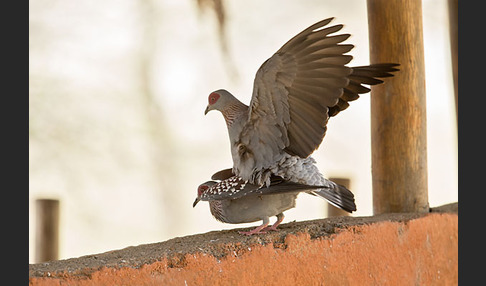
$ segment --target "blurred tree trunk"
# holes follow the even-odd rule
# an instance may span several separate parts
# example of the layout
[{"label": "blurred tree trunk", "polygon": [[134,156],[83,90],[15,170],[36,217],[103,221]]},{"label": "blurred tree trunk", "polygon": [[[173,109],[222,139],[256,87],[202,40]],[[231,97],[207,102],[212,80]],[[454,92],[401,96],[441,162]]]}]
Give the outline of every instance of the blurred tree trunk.
[{"label": "blurred tree trunk", "polygon": [[224,65],[229,74],[229,78],[235,81],[238,80],[239,77],[237,68],[231,57],[228,46],[228,39],[226,33],[226,16],[225,5],[223,0],[196,0],[199,13],[204,13],[208,9],[213,11],[216,17],[218,25],[218,35],[220,47]]},{"label": "blurred tree trunk", "polygon": [[[153,164],[152,168],[153,172],[152,177],[155,183],[156,191],[159,196],[162,213],[164,233],[169,236],[177,235],[180,230],[180,226],[184,225],[185,216],[181,212],[181,204],[189,202],[183,202],[178,194],[179,190],[174,185],[177,180],[177,171],[171,163],[175,161],[175,144],[172,143],[171,132],[164,121],[163,110],[158,100],[153,88],[154,63],[156,62],[157,46],[156,40],[158,35],[157,30],[158,25],[157,4],[152,0],[143,0],[137,2],[139,6],[140,18],[141,32],[138,62],[139,71],[139,85],[142,102],[142,113],[146,118],[148,130],[148,135],[150,139],[148,152]],[[178,219],[169,219],[174,217]]]}]

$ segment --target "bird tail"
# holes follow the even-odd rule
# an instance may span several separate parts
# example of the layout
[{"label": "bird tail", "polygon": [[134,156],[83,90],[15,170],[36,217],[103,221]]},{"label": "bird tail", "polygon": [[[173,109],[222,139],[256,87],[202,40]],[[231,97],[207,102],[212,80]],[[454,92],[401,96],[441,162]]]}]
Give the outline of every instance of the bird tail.
[{"label": "bird tail", "polygon": [[330,183],[329,187],[323,188],[309,192],[312,194],[327,200],[331,204],[350,213],[356,211],[356,207],[355,203],[354,194],[344,186],[337,184],[331,181],[327,181]]}]

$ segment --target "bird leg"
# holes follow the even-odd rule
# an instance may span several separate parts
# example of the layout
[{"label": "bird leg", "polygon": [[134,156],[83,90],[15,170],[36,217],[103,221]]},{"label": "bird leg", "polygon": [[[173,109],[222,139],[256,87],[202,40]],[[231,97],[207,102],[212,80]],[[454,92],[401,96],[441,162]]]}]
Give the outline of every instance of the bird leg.
[{"label": "bird leg", "polygon": [[279,226],[282,221],[283,221],[284,217],[283,213],[281,213],[277,215],[277,220],[272,226],[268,227],[267,227],[263,230],[268,231],[278,231],[277,227]]},{"label": "bird leg", "polygon": [[263,220],[263,224],[250,231],[244,232],[245,231],[240,231],[239,234],[247,235],[250,236],[254,234],[263,234],[267,232],[263,230],[268,226],[269,222],[269,218],[267,217],[266,216]]}]

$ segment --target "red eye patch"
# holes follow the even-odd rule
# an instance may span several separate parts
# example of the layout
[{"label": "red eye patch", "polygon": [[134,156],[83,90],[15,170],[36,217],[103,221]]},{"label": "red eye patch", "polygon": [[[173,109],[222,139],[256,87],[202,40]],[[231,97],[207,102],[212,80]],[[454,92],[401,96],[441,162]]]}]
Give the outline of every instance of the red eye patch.
[{"label": "red eye patch", "polygon": [[214,92],[210,94],[208,98],[208,100],[209,104],[213,104],[217,102],[217,101],[220,97],[221,96],[217,93]]},{"label": "red eye patch", "polygon": [[198,195],[202,195],[209,187],[205,185],[201,185],[200,187],[199,185],[198,191]]}]

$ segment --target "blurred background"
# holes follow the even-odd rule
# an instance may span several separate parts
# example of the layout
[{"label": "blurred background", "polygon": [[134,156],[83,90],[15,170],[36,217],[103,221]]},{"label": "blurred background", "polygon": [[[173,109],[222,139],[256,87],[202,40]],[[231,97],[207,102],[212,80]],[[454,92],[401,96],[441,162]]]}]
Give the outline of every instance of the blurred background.
[{"label": "blurred background", "polygon": [[[29,263],[35,262],[35,199],[46,198],[60,200],[59,258],[63,259],[166,240],[174,237],[230,228],[255,226],[260,224],[225,225],[212,218],[206,202],[192,208],[198,185],[209,179],[214,172],[232,166],[226,126],[220,113],[203,114],[209,92],[224,87],[245,103],[249,103],[255,74],[260,65],[293,36],[316,21],[335,16],[334,24],[344,24],[343,32],[353,35],[345,42],[355,44],[351,66],[369,64],[368,29],[366,0],[333,1],[329,0],[287,1],[137,0],[78,1],[68,0],[30,0],[29,8]],[[426,75],[429,203],[431,207],[457,201],[457,133],[449,38],[447,0],[423,0],[423,11]],[[313,155],[325,177],[350,178],[358,209],[352,216],[372,216],[370,121],[369,94],[365,94],[345,111],[329,121],[327,134],[319,149]],[[307,220],[327,217],[327,202],[302,193],[297,202],[297,207],[286,212],[285,222]]]}]

